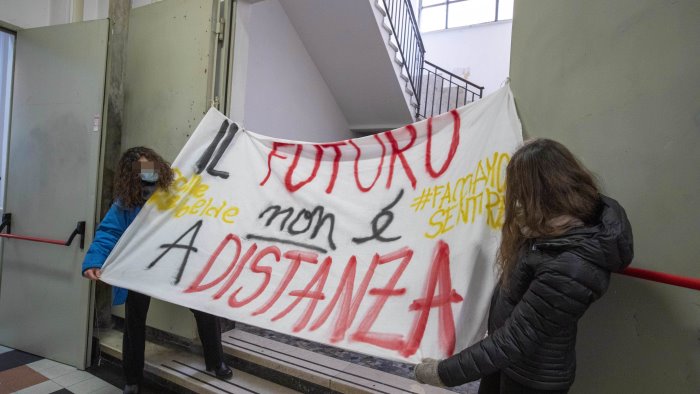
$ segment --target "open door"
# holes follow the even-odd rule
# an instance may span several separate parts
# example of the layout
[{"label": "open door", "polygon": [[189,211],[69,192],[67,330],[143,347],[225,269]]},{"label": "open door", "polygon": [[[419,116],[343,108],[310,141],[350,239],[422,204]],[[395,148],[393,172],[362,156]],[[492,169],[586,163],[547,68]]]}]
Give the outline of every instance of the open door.
[{"label": "open door", "polygon": [[[212,105],[226,113],[229,106],[227,96],[230,84],[229,80],[234,2],[230,0],[165,0],[132,9],[130,13],[128,36],[126,45],[124,87],[124,121],[122,127],[122,150],[141,145],[153,148],[171,163],[187,141],[192,131]],[[191,311],[183,307],[153,299],[150,306],[147,322],[149,326],[189,339],[193,339],[198,335]],[[124,307],[116,307],[111,310],[117,316],[124,317]]]},{"label": "open door", "polygon": [[81,262],[92,239],[95,213],[109,22],[105,20],[86,22],[17,31],[14,81],[5,203],[5,213],[11,214],[11,224],[2,230],[20,237],[27,236],[66,241],[82,221],[85,236],[83,248],[78,234],[69,246],[12,238],[3,238],[0,292],[0,343],[4,345],[84,369],[88,362],[90,339],[91,283],[81,277]]}]

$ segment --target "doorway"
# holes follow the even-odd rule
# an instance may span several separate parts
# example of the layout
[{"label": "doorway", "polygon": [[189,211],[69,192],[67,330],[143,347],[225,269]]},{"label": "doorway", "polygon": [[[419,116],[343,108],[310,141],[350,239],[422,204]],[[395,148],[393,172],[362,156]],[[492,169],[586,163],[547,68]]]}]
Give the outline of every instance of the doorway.
[{"label": "doorway", "polygon": [[1,260],[0,293],[0,322],[0,343],[8,347],[50,359],[82,369],[89,363],[91,294],[91,284],[81,277],[80,266],[92,237],[100,154],[101,130],[109,21],[95,21],[17,30],[14,37],[12,71],[3,75],[2,82],[12,85],[11,95],[5,95],[3,127],[7,126],[6,118],[11,117],[8,128],[3,131],[3,171],[0,175],[5,188],[2,204],[4,222]]},{"label": "doorway", "polygon": [[4,209],[5,181],[7,154],[7,147],[9,131],[10,119],[12,87],[12,80],[14,61],[14,54],[15,36],[14,32],[6,30],[0,28],[0,215]]}]

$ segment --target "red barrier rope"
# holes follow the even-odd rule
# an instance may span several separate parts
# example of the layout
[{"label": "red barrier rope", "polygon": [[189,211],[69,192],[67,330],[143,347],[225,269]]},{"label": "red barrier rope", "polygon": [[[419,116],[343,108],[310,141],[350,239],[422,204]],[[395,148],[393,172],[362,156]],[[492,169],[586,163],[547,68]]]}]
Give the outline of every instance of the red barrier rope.
[{"label": "red barrier rope", "polygon": [[59,245],[66,245],[66,241],[49,239],[36,237],[24,236],[16,235],[12,234],[0,233],[0,237],[5,238],[24,240],[32,241],[37,242],[54,244]]},{"label": "red barrier rope", "polygon": [[627,267],[621,274],[667,284],[696,290],[700,290],[700,279],[675,275],[643,269]]}]

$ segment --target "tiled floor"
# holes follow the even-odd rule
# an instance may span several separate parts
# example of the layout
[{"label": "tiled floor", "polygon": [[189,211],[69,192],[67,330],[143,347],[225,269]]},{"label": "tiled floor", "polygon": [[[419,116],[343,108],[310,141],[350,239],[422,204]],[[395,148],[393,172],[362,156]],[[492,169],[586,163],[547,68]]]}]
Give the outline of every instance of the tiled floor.
[{"label": "tiled floor", "polygon": [[0,346],[0,394],[11,393],[45,394],[52,393],[67,393],[86,394],[90,393],[103,394],[114,394],[121,393],[121,390],[105,381],[87,372],[78,370],[73,367],[16,350]]}]

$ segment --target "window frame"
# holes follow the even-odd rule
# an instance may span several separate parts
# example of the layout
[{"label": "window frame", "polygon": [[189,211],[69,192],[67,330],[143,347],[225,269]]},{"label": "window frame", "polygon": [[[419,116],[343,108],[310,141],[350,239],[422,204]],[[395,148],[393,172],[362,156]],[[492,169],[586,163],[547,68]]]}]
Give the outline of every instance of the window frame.
[{"label": "window frame", "polygon": [[[425,33],[444,30],[474,26],[486,23],[489,23],[507,20],[512,20],[512,18],[506,19],[499,19],[499,4],[500,0],[495,0],[495,9],[494,20],[480,23],[464,25],[463,26],[453,27],[452,28],[448,27],[449,20],[449,16],[450,4],[462,3],[471,0],[442,0],[438,3],[425,6],[423,6],[423,0],[419,0],[418,24],[420,30],[423,9],[427,9],[440,6],[445,6],[445,18],[444,25],[441,29],[431,30]],[[422,29],[420,33],[424,33]]]}]

